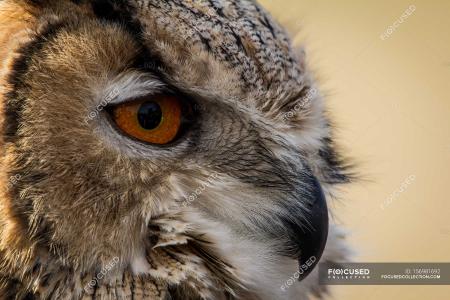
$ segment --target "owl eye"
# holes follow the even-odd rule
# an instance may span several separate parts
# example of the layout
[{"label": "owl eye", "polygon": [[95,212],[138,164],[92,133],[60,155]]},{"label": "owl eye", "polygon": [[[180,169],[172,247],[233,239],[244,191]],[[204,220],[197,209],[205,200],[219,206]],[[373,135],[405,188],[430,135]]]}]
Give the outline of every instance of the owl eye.
[{"label": "owl eye", "polygon": [[114,106],[111,111],[113,120],[121,130],[130,136],[141,141],[154,144],[165,145],[175,140],[181,131],[186,119],[186,112],[191,110],[177,97],[173,95],[157,95],[155,96],[150,96],[138,99]]}]

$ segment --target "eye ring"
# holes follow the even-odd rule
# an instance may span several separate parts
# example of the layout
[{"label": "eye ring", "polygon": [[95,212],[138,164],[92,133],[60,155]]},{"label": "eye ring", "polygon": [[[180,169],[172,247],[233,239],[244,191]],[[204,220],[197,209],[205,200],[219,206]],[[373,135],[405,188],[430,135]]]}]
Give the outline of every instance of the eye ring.
[{"label": "eye ring", "polygon": [[110,107],[110,112],[113,121],[120,130],[129,136],[139,141],[152,144],[161,145],[166,145],[175,141],[185,130],[186,124],[192,120],[192,107],[188,101],[182,101],[181,97],[170,94],[158,94],[139,98]]}]

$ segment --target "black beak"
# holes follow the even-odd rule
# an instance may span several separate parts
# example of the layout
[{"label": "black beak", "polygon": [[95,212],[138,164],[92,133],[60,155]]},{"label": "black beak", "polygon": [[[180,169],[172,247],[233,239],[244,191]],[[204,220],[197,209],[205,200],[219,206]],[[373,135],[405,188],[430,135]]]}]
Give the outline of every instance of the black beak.
[{"label": "black beak", "polygon": [[327,239],[329,222],[328,221],[328,211],[325,196],[321,187],[316,178],[313,178],[312,187],[313,196],[308,206],[309,213],[308,218],[308,224],[307,228],[303,228],[303,230],[298,237],[300,243],[299,274],[300,272],[299,280],[303,280],[312,271],[319,261],[321,257],[325,247]]}]

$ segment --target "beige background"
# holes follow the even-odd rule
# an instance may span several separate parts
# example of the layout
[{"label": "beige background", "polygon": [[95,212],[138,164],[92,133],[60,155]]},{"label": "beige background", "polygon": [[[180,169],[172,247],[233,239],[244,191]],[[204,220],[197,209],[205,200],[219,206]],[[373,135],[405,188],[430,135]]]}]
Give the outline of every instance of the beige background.
[{"label": "beige background", "polygon": [[[450,1],[414,1],[390,0],[374,1],[260,0],[282,24],[286,25],[294,34],[296,44],[305,46],[309,62],[328,97],[328,108],[338,127],[337,137],[346,154],[359,162],[359,170],[366,180],[354,184],[343,189],[342,199],[333,203],[337,222],[345,225],[351,233],[350,242],[359,253],[355,261],[368,262],[450,262],[450,200],[448,195],[450,184]],[[450,286],[340,286],[334,288],[333,299],[384,299],[450,299]],[[384,41],[380,37],[411,5],[415,5],[415,11]],[[414,176],[410,184],[403,185],[409,176]]]}]

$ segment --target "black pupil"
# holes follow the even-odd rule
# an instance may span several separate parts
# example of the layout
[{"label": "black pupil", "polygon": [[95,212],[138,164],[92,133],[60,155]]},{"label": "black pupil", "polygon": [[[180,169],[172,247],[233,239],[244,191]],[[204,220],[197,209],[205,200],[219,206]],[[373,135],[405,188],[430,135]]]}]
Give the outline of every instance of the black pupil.
[{"label": "black pupil", "polygon": [[152,102],[144,102],[140,107],[137,114],[138,120],[139,123],[142,128],[149,130],[156,128],[161,123],[162,117],[162,112],[160,107],[158,103]]}]

